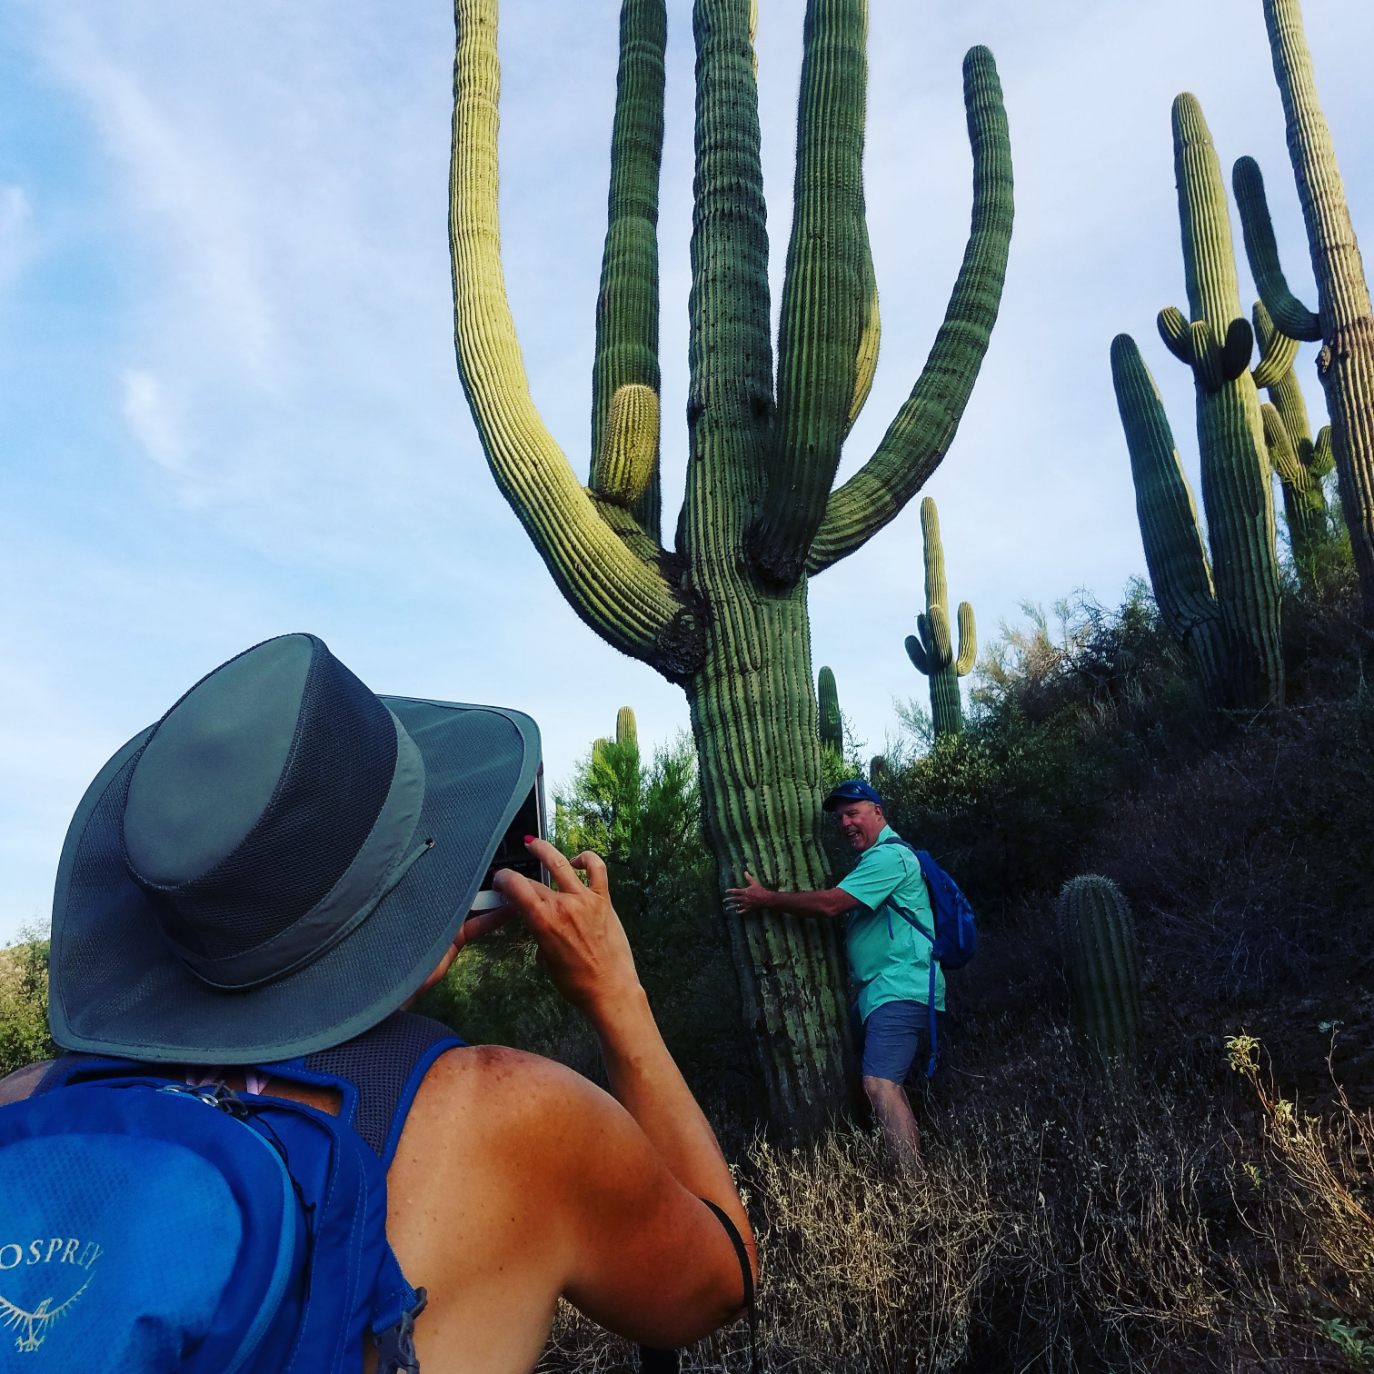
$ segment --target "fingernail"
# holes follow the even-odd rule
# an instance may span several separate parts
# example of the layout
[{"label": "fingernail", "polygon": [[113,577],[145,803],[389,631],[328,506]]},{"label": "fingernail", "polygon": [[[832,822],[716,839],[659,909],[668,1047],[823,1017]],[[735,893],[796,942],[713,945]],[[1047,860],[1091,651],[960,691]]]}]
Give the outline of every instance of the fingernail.
[{"label": "fingernail", "polygon": [[534,841],[536,837],[532,835],[526,835],[522,838],[524,839],[524,843],[528,844]]}]

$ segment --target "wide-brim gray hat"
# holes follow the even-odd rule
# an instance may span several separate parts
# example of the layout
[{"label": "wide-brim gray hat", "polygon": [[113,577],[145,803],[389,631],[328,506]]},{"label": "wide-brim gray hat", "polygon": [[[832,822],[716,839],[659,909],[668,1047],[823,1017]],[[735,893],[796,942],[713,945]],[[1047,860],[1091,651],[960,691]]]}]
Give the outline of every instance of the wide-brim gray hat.
[{"label": "wide-brim gray hat", "polygon": [[372,694],[316,637],[296,633],[255,645],[202,679],[155,725],[137,734],[102,769],[77,808],[61,854],[54,901],[50,971],[50,1020],[54,1040],[63,1048],[163,1062],[245,1064],[293,1058],[350,1039],[397,1009],[437,966],[465,919],[504,832],[535,784],[540,756],[538,729],[530,717],[511,709]]}]

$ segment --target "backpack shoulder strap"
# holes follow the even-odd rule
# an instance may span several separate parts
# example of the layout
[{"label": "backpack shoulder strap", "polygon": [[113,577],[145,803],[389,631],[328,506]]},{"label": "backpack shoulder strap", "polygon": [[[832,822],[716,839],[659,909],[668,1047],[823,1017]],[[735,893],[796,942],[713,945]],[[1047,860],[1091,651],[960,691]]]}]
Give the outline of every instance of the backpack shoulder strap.
[{"label": "backpack shoulder strap", "polygon": [[[425,1075],[438,1057],[450,1049],[466,1046],[466,1042],[444,1024],[410,1012],[397,1012],[366,1032],[343,1044],[322,1050],[295,1061],[313,1081],[334,1082],[356,1097],[351,1125],[388,1167],[396,1150],[407,1113]],[[293,1066],[282,1065],[287,1077]]]}]

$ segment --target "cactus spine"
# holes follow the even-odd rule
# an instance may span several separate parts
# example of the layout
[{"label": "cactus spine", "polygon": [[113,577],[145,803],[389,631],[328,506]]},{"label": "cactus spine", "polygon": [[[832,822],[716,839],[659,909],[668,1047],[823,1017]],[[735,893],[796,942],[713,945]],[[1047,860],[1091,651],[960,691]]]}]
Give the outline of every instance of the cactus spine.
[{"label": "cactus spine", "polygon": [[819,735],[821,746],[841,759],[844,753],[843,723],[838,698],[836,682],[833,672],[828,666],[821,666],[818,676]]},{"label": "cactus spine", "polygon": [[[1217,704],[1250,709],[1282,703],[1284,687],[1273,498],[1257,390],[1248,369],[1254,339],[1249,322],[1241,318],[1229,219],[1219,164],[1200,106],[1194,97],[1184,93],[1173,102],[1172,125],[1189,317],[1171,306],[1159,314],[1160,335],[1173,354],[1191,367],[1194,377],[1204,505],[1213,558],[1205,580],[1189,551],[1186,572],[1177,561],[1192,538],[1169,536],[1169,553],[1151,561],[1152,576],[1157,562],[1174,561],[1192,606],[1183,621],[1194,625],[1205,581],[1210,581],[1226,650],[1220,673],[1204,672],[1204,681]],[[1151,381],[1121,335],[1113,346],[1114,369],[1128,441],[1173,445],[1166,422],[1150,414],[1159,404]],[[1176,493],[1162,497],[1163,487],[1153,496],[1138,495],[1138,508],[1150,505],[1170,526],[1182,517],[1182,498]],[[1133,469],[1146,468],[1166,487],[1174,487],[1163,452],[1138,457],[1132,448]],[[1142,515],[1142,538],[1158,537],[1161,525],[1149,530]]]},{"label": "cactus spine", "polygon": [[1295,339],[1323,342],[1317,365],[1332,422],[1332,447],[1342,509],[1349,529],[1366,622],[1374,626],[1374,310],[1328,126],[1318,98],[1311,55],[1305,38],[1299,0],[1264,0],[1264,12],[1275,75],[1285,112],[1288,146],[1302,207],[1318,295],[1318,310],[1313,312],[1292,296],[1281,268],[1259,168],[1251,158],[1241,158],[1234,167],[1234,182],[1253,276],[1277,327]]},{"label": "cactus spine", "polygon": [[961,732],[962,710],[958,678],[968,674],[976,659],[977,648],[974,615],[970,603],[961,601],[958,608],[959,650],[954,653],[948,610],[948,594],[936,503],[928,496],[922,500],[920,511],[923,538],[926,610],[918,616],[918,636],[907,636],[904,646],[914,666],[929,678],[933,728],[936,738]]},{"label": "cactus spine", "polygon": [[[878,345],[876,291],[864,217],[862,170],[867,20],[865,0],[807,0],[792,229],[785,270],[775,378],[770,330],[768,258],[749,0],[694,0],[696,148],[689,312],[688,481],[673,549],[662,546],[654,507],[658,461],[657,407],[629,388],[658,392],[656,214],[662,136],[664,0],[623,0],[607,238],[597,312],[590,484],[582,487],[531,400],[503,282],[497,215],[497,0],[458,0],[450,225],[459,370],[490,469],[570,604],[605,640],[685,687],[698,751],[704,819],[723,887],[750,871],[784,888],[816,888],[828,880],[819,829],[821,762],[807,612],[808,579],[860,547],[904,507],[945,455],[972,389],[999,306],[1012,220],[1010,148],[996,67],[986,49],[974,48],[964,62],[964,93],[975,168],[971,235],[944,320],[920,378],[868,462],[833,491],[843,441],[866,396]],[[797,1135],[821,1127],[839,1100],[845,1064],[845,973],[836,931],[828,924],[754,915],[728,925],[746,1020],[754,1034],[774,1120]]]},{"label": "cactus spine", "polygon": [[1096,1056],[1104,1063],[1135,1061],[1140,993],[1136,936],[1129,905],[1114,881],[1099,875],[1084,875],[1069,880],[1061,890],[1055,914],[1079,1030]]}]

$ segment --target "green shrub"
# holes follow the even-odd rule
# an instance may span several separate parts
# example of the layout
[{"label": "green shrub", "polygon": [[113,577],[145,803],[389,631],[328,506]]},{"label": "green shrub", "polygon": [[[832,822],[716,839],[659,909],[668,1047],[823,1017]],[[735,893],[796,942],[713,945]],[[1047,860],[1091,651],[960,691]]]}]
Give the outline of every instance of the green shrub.
[{"label": "green shrub", "polygon": [[30,1062],[51,1057],[54,1052],[48,1031],[48,941],[28,934],[15,945],[0,949],[0,1077]]}]

